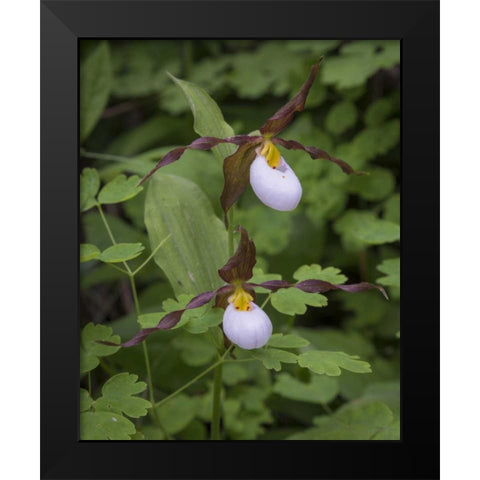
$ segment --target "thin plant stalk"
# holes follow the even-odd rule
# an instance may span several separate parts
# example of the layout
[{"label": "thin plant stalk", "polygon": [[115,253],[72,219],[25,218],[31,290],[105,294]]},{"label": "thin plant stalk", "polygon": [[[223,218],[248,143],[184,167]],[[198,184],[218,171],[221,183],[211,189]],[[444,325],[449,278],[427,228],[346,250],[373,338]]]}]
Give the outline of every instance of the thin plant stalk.
[{"label": "thin plant stalk", "polygon": [[[221,438],[220,426],[221,420],[221,409],[222,411],[221,400],[222,374],[222,363],[219,363],[216,367],[214,373],[213,395],[212,410],[211,440],[220,440]],[[228,213],[229,226],[228,229],[228,241],[229,257],[232,257],[234,253],[233,226],[233,206]]]}]

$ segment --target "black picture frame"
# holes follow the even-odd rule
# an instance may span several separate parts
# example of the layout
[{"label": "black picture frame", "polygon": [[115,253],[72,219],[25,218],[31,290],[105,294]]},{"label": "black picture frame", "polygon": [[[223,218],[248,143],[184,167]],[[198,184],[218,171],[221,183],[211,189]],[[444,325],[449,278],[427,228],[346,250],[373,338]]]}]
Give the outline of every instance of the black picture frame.
[{"label": "black picture frame", "polygon": [[[41,5],[41,478],[52,479],[208,478],[429,479],[439,478],[439,1],[213,1],[44,0]],[[402,39],[402,119],[401,288],[402,360],[401,369],[402,441],[148,442],[82,442],[78,441],[79,283],[78,250],[78,137],[77,133],[78,77],[77,47],[79,38],[289,38]]]}]

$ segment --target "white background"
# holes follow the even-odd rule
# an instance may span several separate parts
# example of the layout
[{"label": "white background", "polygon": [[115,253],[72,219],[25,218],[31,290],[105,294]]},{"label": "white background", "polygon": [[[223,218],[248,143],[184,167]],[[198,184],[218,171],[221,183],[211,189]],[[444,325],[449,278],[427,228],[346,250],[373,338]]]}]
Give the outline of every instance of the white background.
[{"label": "white background", "polygon": [[[39,0],[24,1],[2,2],[0,9],[0,139],[0,192],[1,196],[0,221],[1,323],[0,352],[2,357],[0,376],[1,393],[0,426],[1,437],[4,441],[1,450],[0,475],[9,479],[39,479]],[[442,480],[480,478],[480,459],[478,438],[480,410],[480,301],[479,269],[480,215],[479,207],[480,179],[480,72],[479,9],[474,2],[463,0],[442,0],[441,119],[441,191],[442,302],[441,339]]]}]

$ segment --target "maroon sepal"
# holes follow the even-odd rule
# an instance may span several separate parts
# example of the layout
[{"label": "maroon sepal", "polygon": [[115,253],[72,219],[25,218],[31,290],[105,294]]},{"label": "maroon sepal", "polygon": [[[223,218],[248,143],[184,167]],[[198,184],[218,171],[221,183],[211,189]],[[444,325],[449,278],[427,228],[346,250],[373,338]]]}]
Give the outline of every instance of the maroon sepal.
[{"label": "maroon sepal", "polygon": [[305,146],[298,142],[293,140],[286,140],[279,138],[272,138],[272,142],[285,148],[289,149],[306,151],[310,155],[312,159],[325,159],[338,165],[344,172],[348,174],[365,175],[365,172],[356,172],[349,164],[344,161],[331,156],[325,151],[316,147],[310,146]]},{"label": "maroon sepal", "polygon": [[262,137],[253,137],[246,135],[238,135],[236,136],[228,137],[223,139],[215,137],[201,137],[196,139],[190,144],[186,146],[178,147],[170,151],[162,157],[162,158],[156,165],[139,183],[140,186],[159,169],[178,160],[187,149],[208,150],[222,143],[231,143],[240,146]]},{"label": "maroon sepal", "polygon": [[220,200],[224,212],[225,224],[228,229],[228,223],[227,212],[241,195],[248,185],[250,176],[250,167],[256,156],[255,148],[262,142],[263,137],[251,137],[252,141],[241,146],[231,155],[225,158],[223,163],[224,185]]},{"label": "maroon sepal", "polygon": [[297,288],[308,293],[324,293],[333,290],[342,290],[351,293],[355,293],[375,289],[379,290],[386,299],[389,299],[383,287],[366,282],[362,282],[357,284],[353,284],[339,285],[320,280],[310,279],[293,284],[289,284],[288,282],[281,280],[274,280],[268,281],[258,284],[249,283],[248,286],[257,287],[262,287],[275,292],[283,288]]},{"label": "maroon sepal", "polygon": [[216,294],[214,307],[219,308],[226,309],[228,305],[228,299],[232,294],[235,290],[235,287],[231,285],[228,285],[221,287],[217,290],[217,294]]},{"label": "maroon sepal", "polygon": [[161,319],[156,327],[143,329],[136,334],[132,339],[120,345],[109,342],[100,341],[98,342],[106,345],[128,347],[136,345],[140,343],[153,333],[160,330],[167,330],[173,328],[180,320],[184,312],[189,309],[197,308],[204,305],[210,301],[222,287],[221,288],[213,291],[204,292],[195,297],[188,303],[184,309],[170,312]]},{"label": "maroon sepal", "polygon": [[268,137],[276,135],[286,127],[291,121],[295,113],[298,112],[303,111],[308,94],[318,72],[320,62],[322,61],[323,57],[319,59],[319,61],[312,66],[308,77],[297,94],[286,104],[282,107],[271,117],[270,117],[260,129],[261,134]]},{"label": "maroon sepal", "polygon": [[253,240],[249,239],[247,231],[242,227],[238,225],[237,229],[242,234],[236,251],[233,255],[222,268],[217,271],[219,275],[225,282],[230,283],[237,280],[248,281],[253,275],[253,268],[256,262],[256,250]]}]

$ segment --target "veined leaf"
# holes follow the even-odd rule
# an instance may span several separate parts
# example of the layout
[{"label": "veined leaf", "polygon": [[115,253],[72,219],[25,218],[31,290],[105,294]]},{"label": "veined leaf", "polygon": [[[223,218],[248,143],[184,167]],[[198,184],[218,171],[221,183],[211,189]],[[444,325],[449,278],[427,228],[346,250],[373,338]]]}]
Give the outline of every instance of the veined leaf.
[{"label": "veined leaf", "polygon": [[288,288],[286,289],[282,289],[272,294],[271,301],[272,306],[278,311],[285,314],[290,315],[305,314],[308,305],[319,307],[326,306],[327,304],[327,299],[324,295],[317,293],[308,293],[296,288]]},{"label": "veined leaf", "polygon": [[334,267],[330,267],[324,268],[317,264],[313,264],[311,265],[304,265],[297,269],[293,275],[293,278],[300,281],[311,279],[315,279],[324,281],[329,282],[333,284],[342,284],[346,282],[347,278],[345,275],[341,274],[339,269]]},{"label": "veined leaf", "polygon": [[208,199],[196,184],[180,177],[168,175],[156,174],[150,181],[145,203],[145,222],[152,247],[159,244],[170,233],[172,238],[154,255],[155,263],[163,270],[171,284],[176,296],[182,293],[195,294],[218,288],[223,283],[216,271],[228,260],[227,234],[222,222],[216,217]]},{"label": "veined leaf", "polygon": [[117,413],[123,413],[130,417],[138,418],[147,414],[147,409],[151,407],[151,403],[144,399],[133,395],[143,392],[146,388],[146,382],[137,382],[139,376],[123,372],[112,377],[107,380],[102,389],[102,396],[95,401],[93,405],[96,411],[105,411]]},{"label": "veined leaf", "polygon": [[283,350],[275,348],[264,348],[260,349],[249,350],[248,354],[257,359],[260,360],[267,369],[273,369],[277,371],[281,371],[281,363],[297,363],[298,356],[290,352]]},{"label": "veined leaf", "polygon": [[117,263],[129,260],[135,258],[141,254],[145,248],[141,243],[119,243],[112,246],[103,251],[98,257],[98,259],[106,263]]},{"label": "veined leaf", "polygon": [[381,264],[376,267],[381,272],[387,275],[376,280],[383,285],[390,286],[400,287],[400,258],[395,258],[393,259],[384,260]]},{"label": "veined leaf", "polygon": [[86,390],[82,388],[80,388],[80,412],[87,411],[89,410],[93,402],[93,400],[90,396],[89,392]]},{"label": "veined leaf", "polygon": [[81,373],[85,373],[94,369],[99,363],[99,357],[112,355],[118,351],[120,347],[110,346],[97,343],[97,340],[108,341],[114,343],[120,343],[120,337],[117,335],[112,335],[112,328],[102,325],[95,325],[92,323],[88,323],[83,329],[81,335],[80,364],[80,369]]},{"label": "veined leaf", "polygon": [[363,404],[356,406],[354,403],[348,404],[340,409],[332,416],[327,416],[315,417],[314,422],[316,427],[308,429],[302,432],[287,438],[291,440],[362,440],[385,439],[393,439],[391,433],[385,438],[385,430],[391,428],[394,421],[392,412],[386,405],[380,402],[371,402],[373,403]]},{"label": "veined leaf", "polygon": [[276,333],[271,336],[267,344],[269,347],[286,348],[301,348],[309,345],[309,341],[299,336],[292,334],[288,334]]},{"label": "veined leaf", "polygon": [[[223,138],[233,136],[234,132],[231,126],[225,122],[222,112],[214,100],[208,94],[204,89],[190,82],[179,79],[169,74],[170,78],[181,88],[188,101],[194,117],[194,131],[201,136],[209,136]],[[216,157],[222,160],[233,153],[237,147],[227,144],[222,144],[211,149]]]},{"label": "veined leaf", "polygon": [[399,225],[389,221],[377,218],[372,212],[368,211],[353,210],[349,210],[335,222],[334,227],[335,231],[343,235],[350,236],[359,241],[374,245],[393,242],[400,239],[400,229]]},{"label": "veined leaf", "polygon": [[89,244],[81,244],[80,247],[80,261],[81,263],[89,261],[96,258],[100,255],[100,251],[95,245]]},{"label": "veined leaf", "polygon": [[88,411],[80,413],[80,439],[85,440],[130,440],[132,435],[136,432],[134,424],[120,414],[104,411]]},{"label": "veined leaf", "polygon": [[112,82],[112,74],[110,60],[110,50],[107,42],[103,41],[93,50],[80,66],[80,141],[83,142],[88,136],[95,126],[101,115],[108,101]]},{"label": "veined leaf", "polygon": [[96,202],[95,198],[99,189],[100,185],[100,180],[99,175],[97,170],[93,168],[83,168],[80,178],[80,211],[83,212],[89,209],[94,206]]},{"label": "veined leaf", "polygon": [[358,356],[352,356],[342,352],[320,351],[310,350],[299,355],[298,360],[299,365],[309,369],[313,372],[319,374],[325,374],[331,376],[337,376],[341,374],[341,368],[357,373],[371,373],[371,368],[369,363],[358,359]]},{"label": "veined leaf", "polygon": [[143,190],[143,187],[139,186],[138,185],[140,179],[137,175],[133,175],[128,178],[122,174],[116,177],[105,185],[101,190],[98,196],[98,201],[102,204],[106,204],[119,203],[130,199],[134,197]]}]

